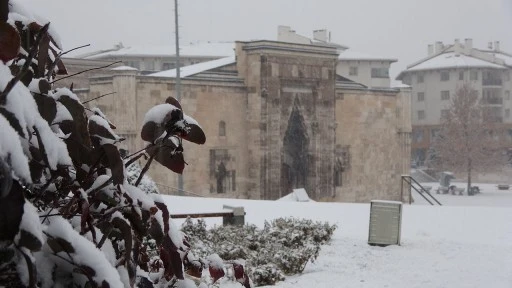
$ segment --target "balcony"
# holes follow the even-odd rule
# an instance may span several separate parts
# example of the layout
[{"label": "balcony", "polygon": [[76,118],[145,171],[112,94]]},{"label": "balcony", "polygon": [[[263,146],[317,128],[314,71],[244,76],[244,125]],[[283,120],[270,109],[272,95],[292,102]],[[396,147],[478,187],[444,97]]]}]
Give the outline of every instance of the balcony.
[{"label": "balcony", "polygon": [[502,79],[498,78],[485,78],[483,79],[482,80],[482,85],[485,86],[502,86]]},{"label": "balcony", "polygon": [[480,104],[485,105],[502,105],[503,103],[503,98],[501,97],[485,97],[480,100]]}]

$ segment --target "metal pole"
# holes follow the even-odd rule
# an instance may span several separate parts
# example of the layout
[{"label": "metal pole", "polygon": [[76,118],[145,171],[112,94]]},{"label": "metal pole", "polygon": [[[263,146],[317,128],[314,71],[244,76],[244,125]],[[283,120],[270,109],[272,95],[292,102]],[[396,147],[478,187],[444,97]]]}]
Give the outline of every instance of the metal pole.
[{"label": "metal pole", "polygon": [[[178,0],[174,0],[175,8],[175,30],[176,60],[176,80],[175,86],[176,84],[176,99],[181,102],[181,90],[180,59],[179,36],[179,31],[178,8]],[[184,186],[183,179],[183,175],[179,173],[178,178],[178,195],[183,195],[182,191]]]}]

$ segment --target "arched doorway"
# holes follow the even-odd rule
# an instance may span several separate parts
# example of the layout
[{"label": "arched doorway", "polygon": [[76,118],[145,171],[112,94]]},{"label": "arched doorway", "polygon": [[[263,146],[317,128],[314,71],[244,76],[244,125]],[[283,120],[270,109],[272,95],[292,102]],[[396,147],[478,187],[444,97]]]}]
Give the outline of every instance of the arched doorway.
[{"label": "arched doorway", "polygon": [[302,115],[300,112],[297,99],[295,99],[295,103],[288,121],[288,126],[284,138],[282,152],[281,177],[281,196],[286,195],[291,192],[295,188],[306,188],[308,171],[308,152],[309,140],[307,134],[307,129]]}]

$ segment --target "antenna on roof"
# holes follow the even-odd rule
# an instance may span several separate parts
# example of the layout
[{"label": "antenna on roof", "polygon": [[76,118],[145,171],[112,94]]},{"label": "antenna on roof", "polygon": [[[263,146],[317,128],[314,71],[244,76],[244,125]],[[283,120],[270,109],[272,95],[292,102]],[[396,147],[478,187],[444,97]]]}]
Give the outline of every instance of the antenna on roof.
[{"label": "antenna on roof", "polygon": [[[179,36],[179,31],[178,8],[178,0],[174,0],[175,8],[175,34],[176,56],[176,76],[175,80],[176,98],[179,101],[181,101],[181,90],[180,59]],[[183,187],[184,189],[183,177],[180,173],[178,176],[178,195],[183,195]]]}]

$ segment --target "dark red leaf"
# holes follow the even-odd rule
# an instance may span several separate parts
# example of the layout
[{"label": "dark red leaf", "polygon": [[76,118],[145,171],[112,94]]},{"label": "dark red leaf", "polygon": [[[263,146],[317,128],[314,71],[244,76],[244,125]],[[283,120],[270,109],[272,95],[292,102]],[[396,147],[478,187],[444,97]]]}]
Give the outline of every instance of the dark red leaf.
[{"label": "dark red leaf", "polygon": [[69,254],[71,254],[75,252],[75,250],[71,243],[64,239],[57,237],[55,238],[48,238],[47,243],[54,253],[65,252]]},{"label": "dark red leaf", "polygon": [[181,105],[178,100],[171,96],[169,96],[165,101],[165,103],[170,104],[180,109],[181,111],[182,109]]},{"label": "dark red leaf", "polygon": [[49,32],[45,32],[42,36],[38,49],[38,69],[37,73],[38,72],[36,76],[37,78],[44,77],[45,74],[46,64],[49,57],[48,56],[50,39],[48,33]]},{"label": "dark red leaf", "polygon": [[128,261],[131,259],[131,254],[133,245],[133,241],[132,230],[130,226],[127,222],[122,219],[118,217],[114,217],[111,222],[114,228],[119,229],[121,232],[124,240],[125,250],[125,260]]},{"label": "dark red leaf", "polygon": [[20,230],[19,235],[20,233],[20,237],[18,243],[19,246],[25,247],[32,251],[38,251],[41,249],[42,245],[41,241],[34,235],[29,231],[24,230]]},{"label": "dark red leaf", "polygon": [[233,263],[233,267],[234,275],[237,281],[238,280],[243,280],[245,274],[243,265],[237,263]]},{"label": "dark red leaf", "polygon": [[[37,93],[33,93],[33,97],[36,102],[38,109],[39,112],[43,118],[47,121],[49,125],[51,125],[56,116],[57,110],[56,101],[51,97]],[[41,87],[41,82],[44,82],[40,80],[39,84]]]},{"label": "dark red leaf", "polygon": [[206,141],[206,137],[204,132],[201,127],[195,124],[190,124],[189,122],[188,126],[190,130],[186,135],[182,135],[182,138],[191,142],[198,144],[204,144]]},{"label": "dark red leaf", "polygon": [[158,202],[155,201],[155,203],[156,207],[162,211],[162,216],[164,224],[164,228],[163,226],[164,231],[164,235],[167,235],[169,231],[169,224],[170,214],[168,210],[166,205],[164,203]]},{"label": "dark red leaf", "polygon": [[124,163],[121,157],[118,149],[115,145],[111,144],[105,144],[101,146],[105,153],[106,157],[108,160],[108,166],[112,172],[113,181],[114,185],[123,184],[125,178],[124,173]]},{"label": "dark red leaf", "polygon": [[0,22],[0,58],[4,63],[9,61],[17,57],[19,50],[21,42],[20,36],[15,28],[9,24],[5,22]]},{"label": "dark red leaf", "polygon": [[150,121],[144,124],[141,130],[141,136],[142,140],[153,143],[156,139],[162,135],[165,130],[158,125],[157,123]]},{"label": "dark red leaf", "polygon": [[91,138],[92,141],[93,139],[93,144],[96,146],[100,145],[100,139],[102,138],[109,139],[114,141],[118,138],[113,134],[105,127],[96,123],[95,121],[89,121],[88,127]]},{"label": "dark red leaf", "polygon": [[209,266],[209,271],[210,275],[213,279],[214,284],[218,279],[219,279],[225,276],[225,273],[223,268],[219,267],[215,267]]},{"label": "dark red leaf", "polygon": [[168,256],[167,262],[164,262],[164,267],[167,272],[169,266],[169,272],[175,276],[179,279],[183,280],[184,278],[183,269],[183,265],[182,260],[177,248],[172,241],[168,235],[165,235],[163,241],[162,246],[167,253],[167,258]]},{"label": "dark red leaf", "polygon": [[185,163],[182,152],[177,152],[177,148],[173,142],[169,139],[167,139],[162,146],[154,146],[147,149],[147,152],[151,155],[156,152],[154,159],[159,163],[166,167],[175,173],[182,174],[185,167]]},{"label": "dark red leaf", "polygon": [[24,209],[23,207],[25,202],[24,196],[24,192],[22,187],[17,181],[13,181],[11,187],[10,192],[4,197],[0,199],[0,241],[12,241],[18,232],[22,217]]}]

